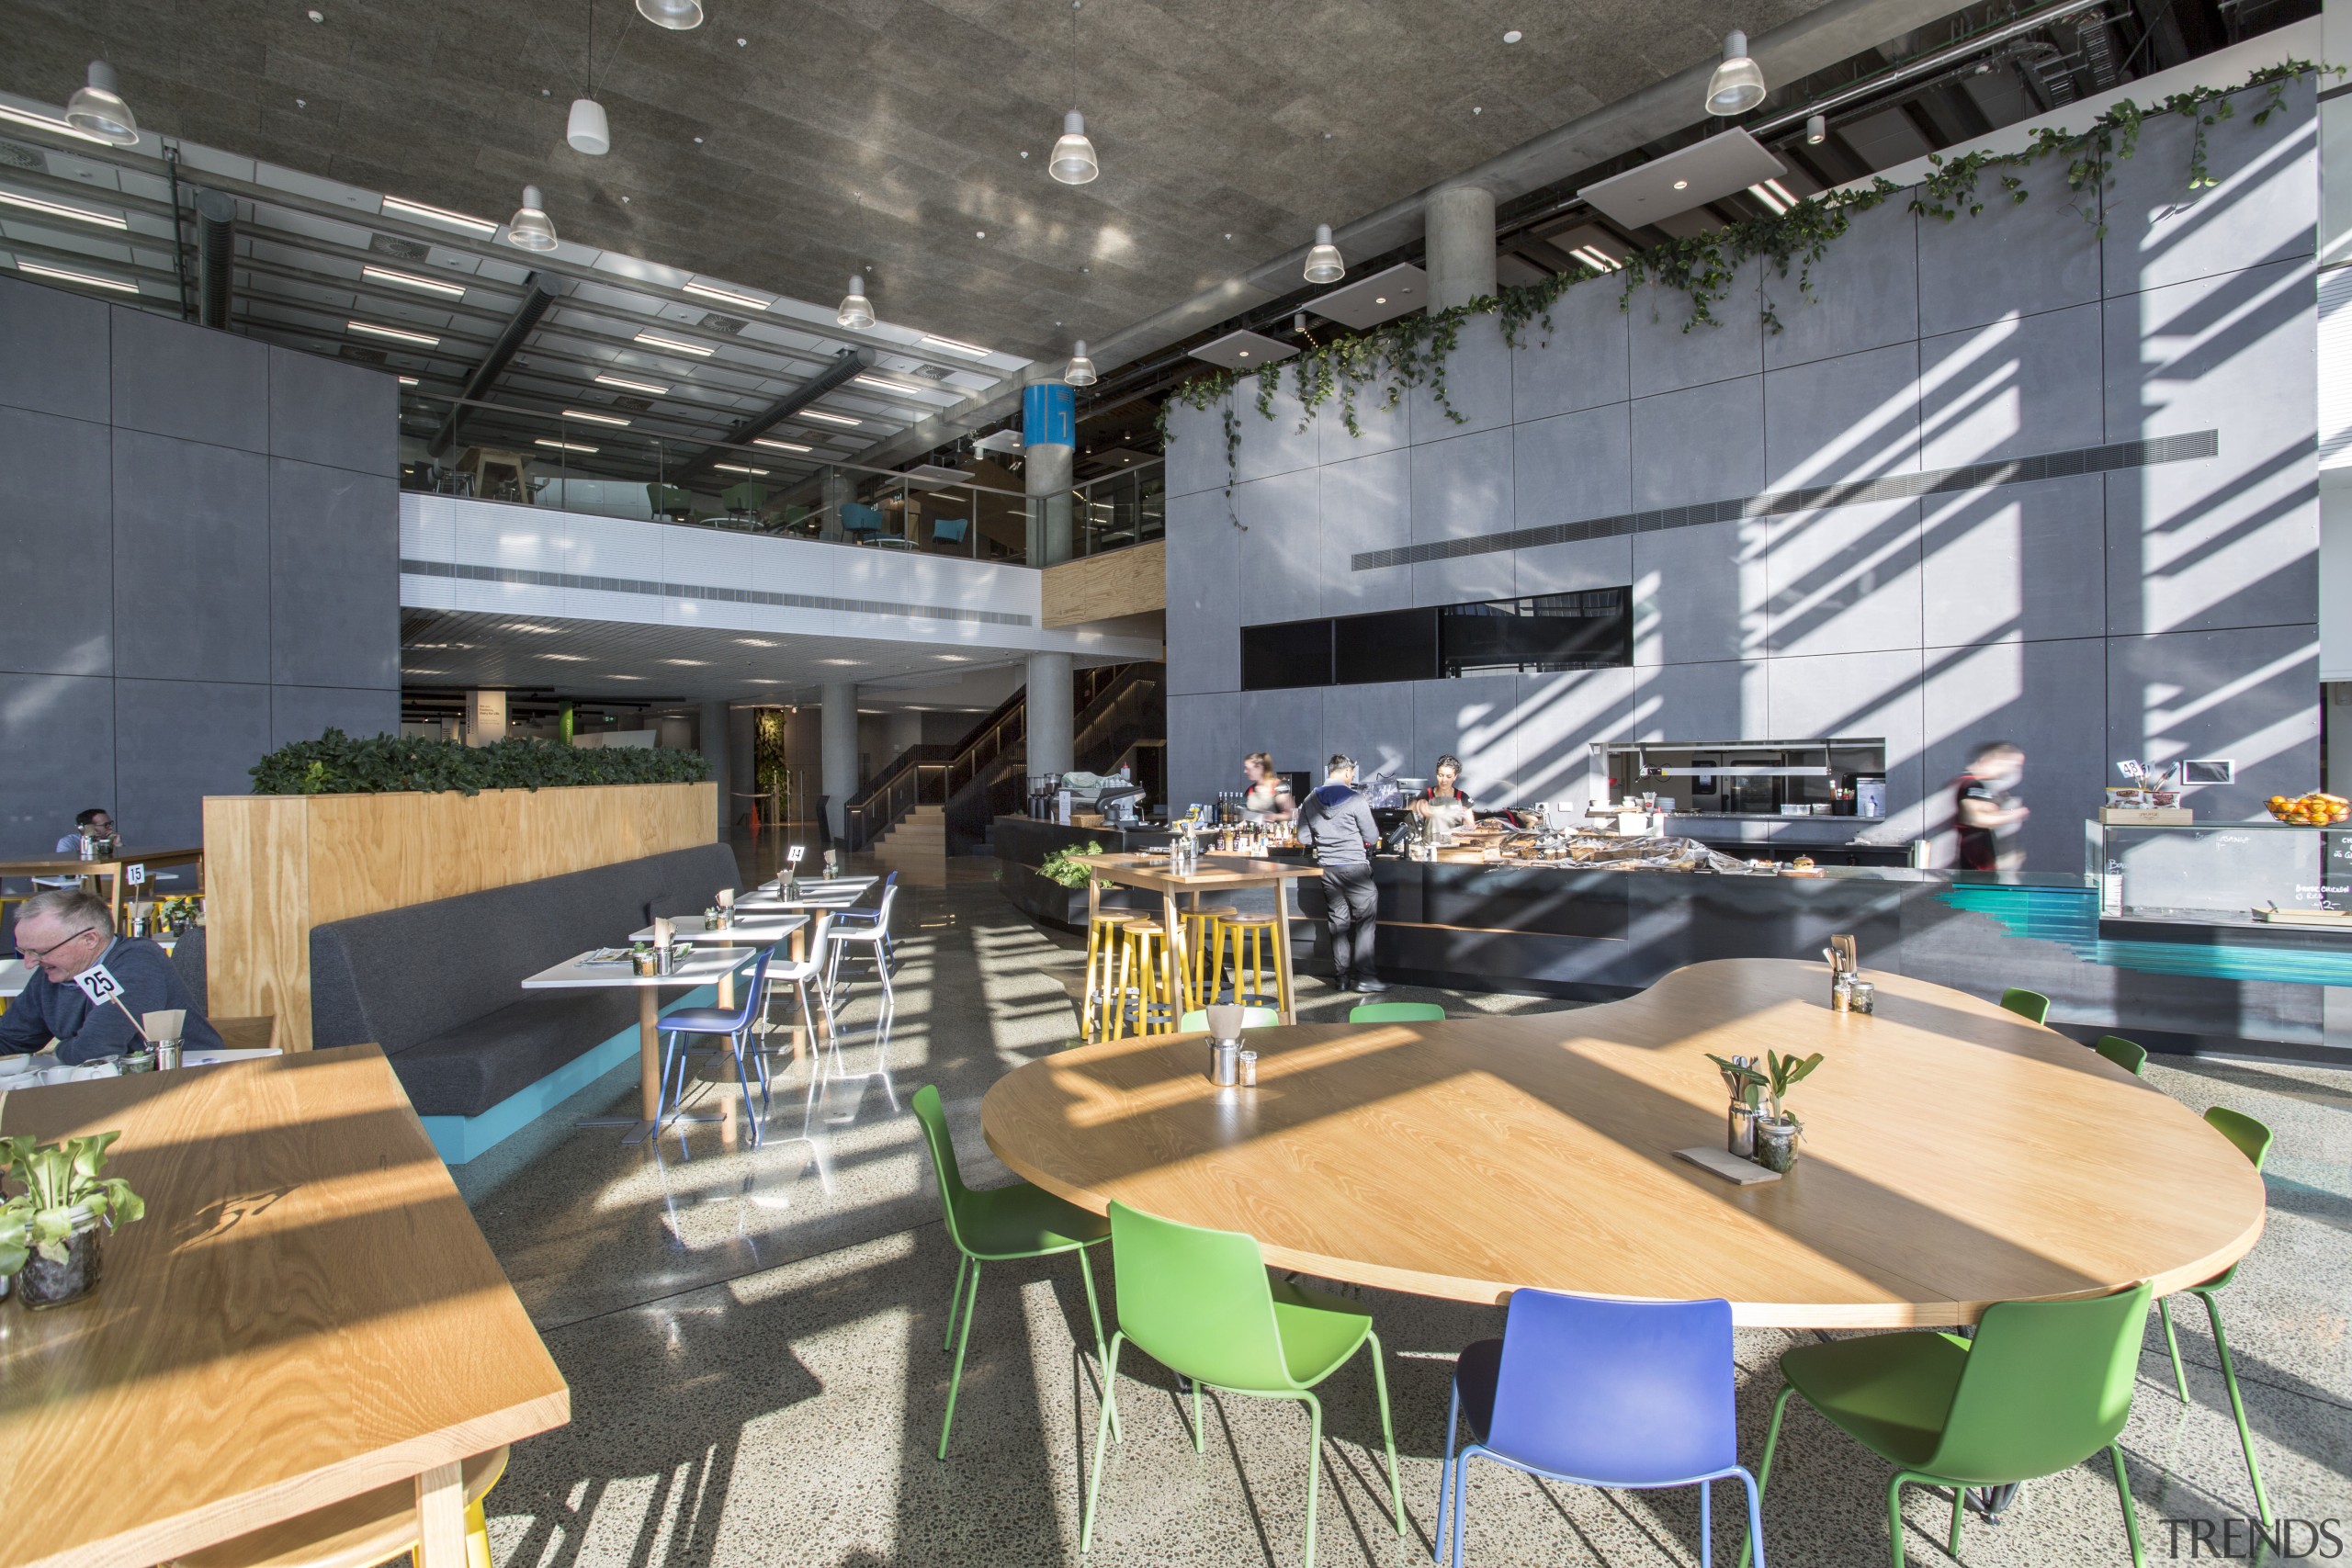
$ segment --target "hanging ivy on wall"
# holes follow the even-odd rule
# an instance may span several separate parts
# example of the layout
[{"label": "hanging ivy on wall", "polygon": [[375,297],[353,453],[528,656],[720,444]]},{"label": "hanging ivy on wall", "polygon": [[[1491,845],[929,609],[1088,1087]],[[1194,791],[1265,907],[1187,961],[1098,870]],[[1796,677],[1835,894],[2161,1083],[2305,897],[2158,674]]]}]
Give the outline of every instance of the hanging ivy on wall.
[{"label": "hanging ivy on wall", "polygon": [[[2293,60],[2258,70],[2235,88],[2200,86],[2169,96],[2151,109],[2125,100],[2099,115],[2081,132],[2046,127],[2020,152],[1930,157],[1931,172],[1917,187],[1901,187],[1882,177],[1870,185],[1804,197],[1781,214],[1741,220],[1704,234],[1670,240],[1630,256],[1621,268],[1607,273],[1583,265],[1534,284],[1510,287],[1433,315],[1417,314],[1310,346],[1286,361],[1250,370],[1216,370],[1173,388],[1160,406],[1158,429],[1166,442],[1171,406],[1222,410],[1229,500],[1240,451],[1239,388],[1254,378],[1256,412],[1272,421],[1286,374],[1302,409],[1301,433],[1327,408],[1334,407],[1351,435],[1361,436],[1360,409],[1394,410],[1412,389],[1424,387],[1451,421],[1465,422],[1447,395],[1445,369],[1465,321],[1493,315],[1510,345],[1552,331],[1551,309],[1569,288],[1607,277],[1618,281],[1622,309],[1645,287],[1682,293],[1691,306],[1681,331],[1719,324],[1713,307],[1731,296],[1744,265],[1756,260],[1783,280],[1794,273],[1801,296],[1813,299],[1812,268],[1849,229],[1854,218],[1912,188],[1910,211],[1947,221],[2029,199],[2020,170],[2063,157],[2070,192],[2103,191],[2112,185],[2116,164],[2135,154],[2146,121],[2164,114],[2189,115],[2195,124],[2186,185],[2193,195],[2216,185],[2208,166],[2207,132],[2217,122],[2233,118],[2239,95],[2258,91],[2264,96],[2252,121],[2258,126],[2282,107],[2290,83],[2323,67]],[[1768,298],[1761,308],[1766,330],[1778,333],[1781,325]],[[2104,236],[2100,204],[2092,203],[2082,215]]]}]

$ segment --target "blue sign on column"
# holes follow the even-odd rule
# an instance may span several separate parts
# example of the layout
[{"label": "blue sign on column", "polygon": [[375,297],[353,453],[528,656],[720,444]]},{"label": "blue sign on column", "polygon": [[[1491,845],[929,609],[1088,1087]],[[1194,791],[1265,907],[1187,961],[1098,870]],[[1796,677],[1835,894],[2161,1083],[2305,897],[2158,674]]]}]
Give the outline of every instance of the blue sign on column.
[{"label": "blue sign on column", "polygon": [[1024,446],[1057,445],[1075,446],[1075,392],[1069,385],[1057,382],[1036,382],[1024,388],[1023,401]]}]

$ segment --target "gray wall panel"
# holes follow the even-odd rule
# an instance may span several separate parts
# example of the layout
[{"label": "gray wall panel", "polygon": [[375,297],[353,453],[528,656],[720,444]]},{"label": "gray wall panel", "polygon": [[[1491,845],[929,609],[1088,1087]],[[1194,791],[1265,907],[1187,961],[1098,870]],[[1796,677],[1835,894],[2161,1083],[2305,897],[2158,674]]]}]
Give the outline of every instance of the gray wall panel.
[{"label": "gray wall panel", "polygon": [[[1311,423],[1306,424],[1302,405],[1293,391],[1291,378],[1283,374],[1276,392],[1268,401],[1273,412],[1271,420],[1259,412],[1260,386],[1254,378],[1242,383],[1239,391],[1239,445],[1232,472],[1242,482],[1315,468],[1320,460],[1320,436]],[[1221,487],[1225,480],[1221,423],[1216,428],[1219,444],[1215,480]]]},{"label": "gray wall panel", "polygon": [[1767,490],[1792,489],[1919,470],[1918,361],[1917,344],[1908,342],[1838,358],[1820,360],[1770,373],[1764,378]]},{"label": "gray wall panel", "polygon": [[[400,694],[397,688],[338,688],[282,684],[271,688],[270,744],[273,749],[296,741],[317,739],[326,728],[336,728],[356,738],[399,733]],[[971,727],[968,715],[925,715],[923,719],[951,719],[949,741],[959,741]]]},{"label": "gray wall panel", "polygon": [[110,431],[101,424],[0,406],[0,554],[10,585],[0,617],[0,671],[96,675],[112,673],[112,565]]},{"label": "gray wall panel", "polygon": [[1551,328],[1538,321],[1528,325],[1513,355],[1515,414],[1521,423],[1624,400],[1630,396],[1630,331],[1628,311],[1614,288],[1587,285],[1572,288],[1550,307]]},{"label": "gray wall panel", "polygon": [[1636,664],[1674,664],[1746,658],[1763,654],[1767,631],[1766,522],[1755,520],[1637,533],[1631,541],[1636,606]]},{"label": "gray wall panel", "polygon": [[1764,488],[1766,468],[1763,379],[1760,374],[1634,400],[1631,429],[1634,506],[1647,508],[1745,497]]},{"label": "gray wall panel", "polygon": [[[1168,553],[1167,613],[1170,628],[1183,626],[1183,636],[1170,636],[1167,649],[1167,675],[1171,694],[1238,691],[1239,682],[1238,639],[1238,584],[1237,535],[1222,491],[1207,491],[1170,499],[1167,508]],[[1215,428],[1216,413],[1204,416],[1209,428]]]},{"label": "gray wall panel", "polygon": [[280,347],[269,349],[270,393],[269,449],[274,456],[393,478],[398,476],[398,383],[393,374]]},{"label": "gray wall panel", "polygon": [[119,427],[254,452],[268,451],[270,349],[259,341],[157,316],[132,307],[112,307],[112,419]]},{"label": "gray wall panel", "polygon": [[1410,456],[1402,446],[1326,465],[1320,471],[1318,515],[1323,555],[1311,579],[1321,587],[1320,614],[1337,615],[1400,608],[1412,604],[1411,574],[1408,570],[1352,571],[1346,563],[1357,553],[1401,547],[1410,542]]},{"label": "gray wall panel", "polygon": [[1355,389],[1351,397],[1356,430],[1352,434],[1347,427],[1348,412],[1341,400],[1342,389],[1335,389],[1330,400],[1317,407],[1314,427],[1318,442],[1318,460],[1325,465],[1345,462],[1370,454],[1399,449],[1410,444],[1410,414],[1401,397],[1393,407],[1387,403],[1384,386],[1375,383]]},{"label": "gray wall panel", "polygon": [[[48,854],[82,809],[99,805],[115,810],[116,755],[113,681],[104,677],[0,672],[0,724],[6,724],[6,766],[0,773],[0,854]],[[141,840],[148,838],[147,825],[117,814],[125,832]]]},{"label": "gray wall panel", "polygon": [[1322,691],[1320,742],[1310,757],[1302,751],[1299,761],[1293,761],[1279,748],[1275,754],[1279,768],[1306,767],[1319,783],[1325,760],[1336,751],[1355,757],[1365,774],[1384,772],[1395,776],[1419,776],[1426,773],[1430,760],[1411,754],[1412,728],[1409,721],[1415,687],[1410,682],[1337,685]]},{"label": "gray wall panel", "polygon": [[397,481],[393,479],[278,458],[270,464],[269,528],[271,680],[288,684],[394,688],[399,685],[399,647]]},{"label": "gray wall panel", "polygon": [[[1411,451],[1411,537],[1418,544],[1489,533],[1514,526],[1516,505],[1511,460],[1513,432],[1505,428],[1415,446]],[[1414,566],[1414,604],[1464,602],[1509,596],[1514,592],[1511,557],[1504,553],[1487,553]]]},{"label": "gray wall panel", "polygon": [[2313,254],[2319,169],[2315,85],[2308,75],[2287,85],[2282,108],[2255,124],[2268,97],[2262,88],[2234,95],[2233,118],[2202,128],[2207,173],[2216,186],[2191,194],[2186,188],[2199,127],[2191,118],[2172,114],[2147,119],[2135,157],[2116,162],[2104,204],[2103,286],[2110,297],[2293,258],[2309,259]]},{"label": "gray wall panel", "polygon": [[1923,638],[1929,647],[2100,636],[2106,628],[2106,527],[2101,477],[2075,477],[1930,499],[1925,503],[1922,537]]},{"label": "gray wall panel", "polygon": [[[2104,711],[2108,678],[2106,641],[2097,637],[2029,643],[2014,642],[1928,650],[1925,685],[1927,831],[1935,839],[1935,864],[1951,864],[1955,857],[1952,785],[1978,748],[1993,740],[2008,740],[2022,747],[2028,758],[2021,798],[2031,812],[2018,839],[2031,872],[2065,874],[2082,867],[2085,783],[2112,774],[2104,726],[2087,716]],[[2050,693],[2066,693],[2065,703],[2045,700]]]},{"label": "gray wall panel", "polygon": [[1233,510],[1247,531],[1238,534],[1238,618],[1241,626],[1309,618],[1321,615],[1318,469],[1308,468],[1236,487]]},{"label": "gray wall panel", "polygon": [[113,682],[119,767],[115,811],[127,835],[142,843],[171,846],[199,843],[202,837],[201,797],[209,794],[250,794],[250,767],[271,745],[271,694],[267,685],[185,681],[118,679]]},{"label": "gray wall panel", "polygon": [[1635,711],[1636,738],[1646,740],[1713,740],[1768,736],[1767,661],[1760,660],[1676,663],[1636,670]]},{"label": "gray wall panel", "polygon": [[1785,276],[1770,265],[1763,268],[1763,294],[1771,302],[1781,331],[1766,330],[1763,361],[1768,369],[1851,355],[1896,344],[1909,344],[1920,335],[1916,220],[1905,198],[1899,197],[1853,217],[1847,235],[1807,268],[1802,257],[1792,260]]},{"label": "gray wall panel", "polygon": [[0,277],[0,404],[101,423],[110,420],[110,306],[85,295],[9,277]]},{"label": "gray wall panel", "polygon": [[[1740,265],[1725,299],[1711,302],[1712,322],[1694,321],[1692,300],[1681,290],[1650,286],[1636,288],[1627,304],[1632,395],[1636,398],[1736,378],[1759,375],[1764,368],[1763,342],[1765,333],[1759,296],[1760,264],[1751,261]],[[1604,282],[1599,286],[1615,293],[1615,284]]]},{"label": "gray wall panel", "polygon": [[270,674],[269,462],[254,453],[118,428],[113,443],[116,657],[117,675],[171,680],[266,683]]},{"label": "gray wall panel", "polygon": [[1854,652],[1920,647],[1921,619],[1919,502],[1904,502],[1849,506],[1773,519],[1766,556],[1769,652],[1774,655]]},{"label": "gray wall panel", "polygon": [[[2018,204],[1993,175],[1980,193],[1989,210],[1981,217],[1922,218],[1917,228],[1921,333],[1933,336],[2096,301],[2101,293],[2097,196],[2069,188],[2066,162],[2052,158],[2015,172],[2028,198]],[[2001,265],[1988,265],[1984,217],[1998,222]]]},{"label": "gray wall panel", "polygon": [[1888,768],[1887,819],[1860,835],[1876,840],[1900,840],[1920,836],[1925,824],[1925,713],[1922,689],[1926,660],[1918,649],[1807,657],[1772,658],[1766,664],[1769,735],[1804,738],[1842,736],[1881,737],[1885,741]]},{"label": "gray wall panel", "polygon": [[2233,757],[2237,764],[2233,784],[2199,786],[2191,801],[2199,817],[2222,819],[2267,819],[2262,802],[2271,794],[2297,795],[2314,786],[2318,740],[2317,638],[2313,627],[2304,626],[2228,629],[2108,639],[2108,756],[2113,758]]},{"label": "gray wall panel", "polygon": [[1459,323],[1457,343],[1445,363],[1445,405],[1440,404],[1433,386],[1426,384],[1410,389],[1406,395],[1411,438],[1416,445],[1509,426],[1513,418],[1513,354],[1503,342],[1498,323],[1493,317],[1476,317]]},{"label": "gray wall panel", "polygon": [[1408,757],[1416,774],[1430,767],[1440,754],[1453,754],[1462,761],[1465,788],[1486,807],[1510,805],[1516,798],[1521,717],[1519,677],[1507,671],[1413,684],[1413,747]]},{"label": "gray wall panel", "polygon": [[1919,414],[1924,468],[1942,468],[2097,445],[2106,439],[2101,310],[2095,303],[1933,337],[1919,344]]},{"label": "gray wall panel", "polygon": [[1512,462],[1516,525],[1522,528],[1611,515],[1633,509],[1631,436],[1627,405],[1622,403],[1520,423],[1513,433]]}]

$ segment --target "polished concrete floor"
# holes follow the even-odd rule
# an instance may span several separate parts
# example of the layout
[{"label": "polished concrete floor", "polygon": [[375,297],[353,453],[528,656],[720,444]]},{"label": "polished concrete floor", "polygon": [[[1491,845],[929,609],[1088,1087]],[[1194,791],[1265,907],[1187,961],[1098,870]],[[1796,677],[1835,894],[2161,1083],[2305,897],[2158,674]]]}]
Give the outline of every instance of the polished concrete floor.
[{"label": "polished concrete floor", "polygon": [[[860,984],[846,1019],[845,1074],[809,1110],[805,1077],[780,1079],[764,1147],[749,1148],[731,1087],[703,1089],[704,1106],[730,1113],[637,1150],[571,1120],[628,1101],[634,1071],[613,1076],[535,1129],[458,1171],[461,1187],[572,1388],[572,1424],[521,1445],[488,1506],[497,1563],[630,1568],[723,1564],[1008,1568],[1078,1562],[1079,1508],[1098,1400],[1083,1297],[1071,1259],[988,1269],[947,1461],[933,1458],[950,1361],[941,1349],[956,1258],[906,1097],[923,1082],[941,1086],[969,1180],[1007,1180],[977,1132],[978,1100],[997,1077],[1070,1039],[1082,949],[1014,915],[978,864],[943,888],[902,896],[896,1013],[884,1046],[873,985]],[[2233,1104],[2275,1127],[2268,1229],[2222,1302],[2269,1492],[2281,1516],[2335,1524],[2352,1558],[2352,1071],[2159,1059],[2150,1078],[2188,1105]],[[1125,1443],[1113,1450],[1091,1561],[1104,1566],[1297,1562],[1307,1472],[1305,1416],[1295,1405],[1213,1398],[1205,1453],[1193,1453],[1168,1374],[1130,1352],[1121,1370]],[[1369,1373],[1351,1367],[1327,1383],[1318,1562],[1332,1566],[1429,1561],[1453,1353],[1500,1329],[1501,1312],[1352,1289],[1370,1305],[1386,1346],[1408,1528],[1400,1540],[1388,1518]],[[2178,1321],[2192,1403],[2179,1404],[2153,1319],[2124,1448],[2151,1561],[2214,1557],[2226,1539],[2245,1562],[2253,1500],[2203,1314],[2191,1306]],[[1488,1469],[1472,1486],[1468,1560],[1482,1563],[1660,1565],[1700,1562],[1696,1492],[1593,1492]],[[1793,1414],[1765,1509],[1770,1561],[1821,1568],[1885,1564],[1884,1470],[1815,1417]],[[1978,1567],[2129,1562],[2113,1487],[2102,1461],[2029,1486],[1996,1523],[1972,1514],[1962,1557]],[[1743,1456],[1755,1464],[1787,1333],[1741,1332]],[[1910,1561],[1939,1563],[1949,1504],[1915,1488],[1906,1508]],[[1714,1490],[1715,1562],[1737,1558],[1737,1488]],[[1398,992],[1469,1011],[1551,1008],[1528,998]],[[1301,1011],[1337,1019],[1349,1000],[1308,981]]]}]

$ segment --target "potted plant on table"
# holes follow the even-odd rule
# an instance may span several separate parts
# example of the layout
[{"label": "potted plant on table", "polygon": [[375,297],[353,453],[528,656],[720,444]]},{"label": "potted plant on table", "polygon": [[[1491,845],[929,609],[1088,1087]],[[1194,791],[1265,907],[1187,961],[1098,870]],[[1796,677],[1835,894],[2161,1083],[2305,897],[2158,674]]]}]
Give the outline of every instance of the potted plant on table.
[{"label": "potted plant on table", "polygon": [[1802,1122],[1784,1106],[1787,1091],[1818,1067],[1825,1057],[1821,1052],[1804,1058],[1768,1050],[1763,1069],[1709,1054],[1728,1082],[1760,1089],[1769,1102],[1769,1113],[1755,1119],[1753,1161],[1768,1169],[1783,1175],[1793,1168],[1797,1156],[1796,1145],[1804,1131]]},{"label": "potted plant on table", "polygon": [[24,1189],[0,1203],[0,1265],[7,1262],[7,1236],[21,1227],[23,1254],[15,1291],[27,1307],[38,1310],[76,1300],[96,1289],[100,1272],[99,1242],[104,1230],[142,1218],[145,1205],[122,1179],[103,1177],[107,1150],[120,1135],[119,1131],[72,1138],[47,1146],[28,1136],[0,1138],[0,1167]]}]

